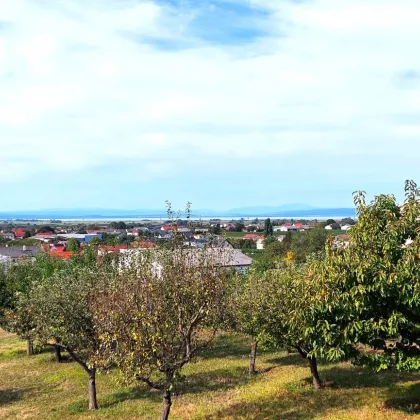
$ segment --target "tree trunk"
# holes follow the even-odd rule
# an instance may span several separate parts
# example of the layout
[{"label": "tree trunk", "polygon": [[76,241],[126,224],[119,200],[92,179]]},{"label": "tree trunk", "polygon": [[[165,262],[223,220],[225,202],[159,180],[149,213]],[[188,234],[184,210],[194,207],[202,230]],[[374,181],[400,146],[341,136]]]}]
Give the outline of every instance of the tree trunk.
[{"label": "tree trunk", "polygon": [[61,363],[62,361],[61,349],[60,346],[56,345],[54,345],[54,350],[55,360],[57,363]]},{"label": "tree trunk", "polygon": [[255,364],[256,366],[256,361],[257,349],[258,341],[257,340],[253,340],[251,344],[251,351],[250,356],[249,371],[248,369],[249,374],[254,374],[256,373]]},{"label": "tree trunk", "polygon": [[315,389],[319,389],[322,388],[322,383],[319,374],[317,365],[317,361],[315,357],[308,357],[308,353],[303,349],[297,345],[297,349],[302,358],[307,359],[309,363],[311,372],[313,385]]},{"label": "tree trunk", "polygon": [[33,342],[29,339],[27,339],[26,342],[26,350],[27,356],[32,356],[34,353]]},{"label": "tree trunk", "polygon": [[322,386],[321,379],[320,379],[317,365],[317,361],[315,357],[311,357],[313,358],[308,358],[309,363],[311,371],[313,385],[315,389],[320,389]]},{"label": "tree trunk", "polygon": [[160,418],[162,420],[167,420],[169,417],[171,407],[172,403],[171,396],[171,391],[169,390],[165,390],[164,395],[163,401],[163,405]]},{"label": "tree trunk", "polygon": [[88,384],[89,394],[89,410],[94,410],[98,409],[97,399],[96,390],[96,369],[89,369],[88,374],[89,380]]}]

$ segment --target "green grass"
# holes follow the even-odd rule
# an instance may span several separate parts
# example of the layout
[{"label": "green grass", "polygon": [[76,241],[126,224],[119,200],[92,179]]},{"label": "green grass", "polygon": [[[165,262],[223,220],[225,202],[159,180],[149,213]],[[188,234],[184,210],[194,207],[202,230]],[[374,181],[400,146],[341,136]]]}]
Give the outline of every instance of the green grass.
[{"label": "green grass", "polygon": [[[223,236],[227,238],[242,238],[249,233],[247,232],[225,232]],[[341,230],[326,230],[327,234],[333,236],[348,234],[348,232]],[[299,235],[303,235],[306,233],[304,232],[291,232],[292,237],[293,236]],[[273,236],[277,236],[286,235],[286,232],[275,232]],[[262,236],[264,232],[249,232],[252,234],[256,233],[257,234]]]},{"label": "green grass", "polygon": [[[245,235],[250,234],[256,234],[262,236],[265,234],[262,232],[226,232],[222,235],[225,236],[227,238],[243,238]],[[286,233],[284,232],[276,232],[275,231],[274,236],[278,236],[283,235]]]},{"label": "green grass", "polygon": [[[328,386],[316,393],[309,384],[309,370],[306,364],[298,355],[268,351],[260,354],[257,363],[261,374],[250,376],[245,372],[248,362],[248,339],[238,335],[221,335],[214,345],[199,357],[196,363],[186,366],[184,371],[185,381],[178,387],[171,414],[174,419],[354,419],[409,419],[420,418],[420,375],[389,372],[378,374],[346,364],[320,364],[320,371]],[[46,352],[27,358],[24,354],[24,343],[0,330],[0,419],[157,419],[160,411],[161,395],[142,386],[134,387],[122,386],[117,380],[117,374],[101,375],[97,378],[98,397],[101,408],[96,412],[87,412],[87,377],[78,365],[68,360],[61,364],[54,363],[52,353]]]},{"label": "green grass", "polygon": [[241,251],[246,255],[252,258],[254,260],[252,261],[257,261],[261,260],[264,256],[264,250],[250,249],[242,249]]}]

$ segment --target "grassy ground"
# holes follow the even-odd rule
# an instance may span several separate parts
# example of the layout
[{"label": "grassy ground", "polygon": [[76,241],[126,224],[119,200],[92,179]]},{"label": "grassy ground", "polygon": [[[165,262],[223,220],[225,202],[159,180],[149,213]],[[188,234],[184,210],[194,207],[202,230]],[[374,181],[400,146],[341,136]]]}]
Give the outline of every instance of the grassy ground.
[{"label": "grassy ground", "polygon": [[[225,232],[224,235],[227,238],[243,238],[246,234],[247,236],[248,232]],[[327,234],[333,236],[342,235],[348,233],[346,231],[338,230],[326,230]],[[276,232],[275,231],[274,236],[286,235],[286,232]],[[305,232],[291,232],[292,236],[305,234]],[[249,233],[253,234],[263,235],[263,232],[251,232]]]},{"label": "grassy ground", "polygon": [[[248,341],[240,336],[220,336],[213,347],[200,357],[197,363],[187,366],[185,370],[186,381],[179,389],[179,396],[175,398],[171,418],[180,419],[398,419],[409,419],[420,418],[420,388],[420,375],[400,374],[388,372],[376,374],[353,367],[349,364],[320,364],[321,375],[327,380],[327,387],[321,391],[313,391],[308,383],[308,367],[297,355],[275,352],[265,352],[258,360],[258,366],[262,373],[251,377],[246,373],[248,358]],[[0,330],[0,419],[157,419],[160,409],[161,398],[158,393],[150,391],[144,387],[125,387],[116,382],[116,374],[100,375],[97,381],[100,410],[96,412],[86,412],[87,382],[84,372],[75,363],[68,361],[59,365],[52,362],[52,354],[47,352],[28,358],[24,355],[24,343]]]}]

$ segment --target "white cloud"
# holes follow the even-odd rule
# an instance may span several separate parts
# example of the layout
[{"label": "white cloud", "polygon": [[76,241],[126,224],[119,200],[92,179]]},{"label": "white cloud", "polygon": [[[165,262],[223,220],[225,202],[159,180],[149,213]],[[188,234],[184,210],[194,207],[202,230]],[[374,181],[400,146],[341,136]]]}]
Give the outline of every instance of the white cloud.
[{"label": "white cloud", "polygon": [[[341,151],[360,148],[360,153],[402,153],[407,150],[420,156],[420,146],[414,136],[419,132],[420,119],[409,124],[399,123],[397,116],[420,113],[420,57],[417,53],[420,36],[420,6],[416,0],[322,0],[298,3],[267,0],[251,0],[250,4],[265,8],[270,13],[258,23],[266,32],[266,36],[242,44],[228,45],[200,39],[188,26],[199,11],[192,9],[173,9],[148,1],[59,1],[1,0],[1,20],[12,22],[0,31],[0,165],[17,168],[24,177],[44,170],[55,172],[77,170],[110,162],[115,158],[156,159],[178,153],[179,159],[187,158],[189,149],[204,158],[229,153],[233,159],[253,156],[285,156],[302,151],[335,155]],[[168,50],[160,48],[149,40],[179,44],[190,42],[189,48]],[[404,89],[397,83],[408,71],[414,76]],[[156,163],[149,172],[153,176],[160,170]],[[17,164],[20,156],[27,164]]]}]

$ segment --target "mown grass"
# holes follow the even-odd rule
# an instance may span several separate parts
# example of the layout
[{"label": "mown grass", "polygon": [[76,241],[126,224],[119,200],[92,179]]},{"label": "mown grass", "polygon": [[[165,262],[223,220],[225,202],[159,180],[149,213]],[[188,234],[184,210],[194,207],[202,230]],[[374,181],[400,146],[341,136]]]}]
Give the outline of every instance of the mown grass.
[{"label": "mown grass", "polygon": [[[251,234],[257,234],[262,236],[264,232],[226,232],[222,235],[226,238],[242,238],[246,235],[250,233]],[[342,230],[326,230],[327,235],[332,236],[347,234],[347,232]],[[292,236],[303,235],[306,233],[304,232],[298,232],[292,231],[291,234]],[[286,232],[274,232],[274,236],[282,236],[286,235]]]},{"label": "mown grass", "polygon": [[[221,335],[212,347],[199,356],[197,362],[186,367],[184,371],[185,381],[178,387],[172,411],[172,418],[177,419],[389,419],[407,419],[420,418],[420,375],[389,372],[378,374],[346,364],[320,364],[320,371],[327,385],[323,390],[316,392],[310,386],[307,364],[295,354],[267,351],[260,355],[258,364],[261,374],[250,376],[245,372],[248,362],[248,339],[238,335]],[[142,385],[138,387],[127,387],[118,383],[116,371],[109,375],[100,375],[97,381],[100,410],[96,412],[87,412],[87,383],[86,376],[79,366],[69,360],[61,364],[54,363],[52,353],[46,352],[27,358],[24,354],[24,344],[15,337],[0,330],[0,419],[157,419],[159,414],[161,401],[159,393],[151,391]]]}]

